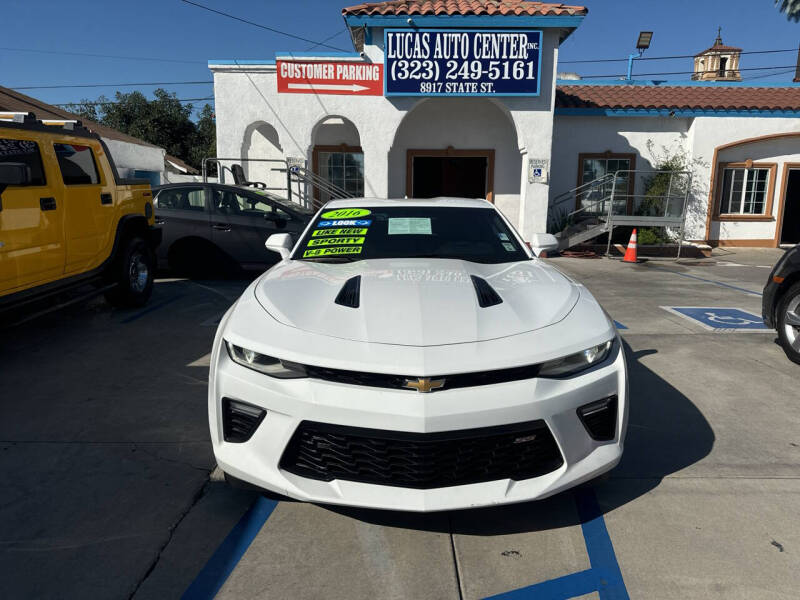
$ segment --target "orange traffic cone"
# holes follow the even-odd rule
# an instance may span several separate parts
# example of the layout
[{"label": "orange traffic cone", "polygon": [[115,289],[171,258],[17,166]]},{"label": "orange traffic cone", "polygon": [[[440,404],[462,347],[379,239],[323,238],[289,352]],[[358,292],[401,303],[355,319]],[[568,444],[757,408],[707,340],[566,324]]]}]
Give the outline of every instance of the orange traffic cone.
[{"label": "orange traffic cone", "polygon": [[625,254],[623,258],[623,262],[636,263],[638,262],[637,253],[637,229],[634,228],[628,245]]}]

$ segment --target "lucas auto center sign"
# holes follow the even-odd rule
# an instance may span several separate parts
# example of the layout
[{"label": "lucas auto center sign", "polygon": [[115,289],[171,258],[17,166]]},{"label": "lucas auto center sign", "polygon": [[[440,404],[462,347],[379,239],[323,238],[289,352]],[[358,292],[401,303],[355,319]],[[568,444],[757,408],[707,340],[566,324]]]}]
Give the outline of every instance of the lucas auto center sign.
[{"label": "lucas auto center sign", "polygon": [[410,30],[386,29],[384,33],[384,64],[350,61],[278,60],[276,64],[278,91],[284,93],[408,96],[538,96],[540,92],[542,30],[511,31],[507,30]]},{"label": "lucas auto center sign", "polygon": [[385,96],[538,96],[540,92],[542,30],[511,31],[507,30],[394,30],[388,29],[384,31]]}]

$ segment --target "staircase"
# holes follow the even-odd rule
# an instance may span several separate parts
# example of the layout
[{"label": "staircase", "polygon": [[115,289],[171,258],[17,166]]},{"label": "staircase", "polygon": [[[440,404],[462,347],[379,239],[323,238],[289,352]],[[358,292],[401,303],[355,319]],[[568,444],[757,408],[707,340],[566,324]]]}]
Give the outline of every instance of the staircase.
[{"label": "staircase", "polygon": [[[608,234],[607,254],[610,250],[612,233],[615,226],[636,226],[665,227],[678,230],[677,239],[679,245],[678,256],[683,242],[684,225],[692,179],[691,173],[687,171],[631,171],[614,172],[573,189],[554,198],[549,208],[548,230],[558,239],[560,251],[585,243],[604,234]],[[629,182],[633,183],[632,188],[645,190],[641,195],[630,194]],[[636,181],[638,175],[641,181]]]}]

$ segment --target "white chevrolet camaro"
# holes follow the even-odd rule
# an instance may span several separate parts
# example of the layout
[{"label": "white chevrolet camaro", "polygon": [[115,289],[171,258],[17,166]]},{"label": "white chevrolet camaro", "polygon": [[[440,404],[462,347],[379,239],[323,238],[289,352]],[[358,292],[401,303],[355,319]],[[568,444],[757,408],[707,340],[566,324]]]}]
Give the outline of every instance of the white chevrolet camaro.
[{"label": "white chevrolet camaro", "polygon": [[627,374],[623,349],[613,322],[587,289],[532,253],[502,214],[487,201],[456,199],[410,200],[356,200],[331,201],[317,214],[295,245],[286,233],[272,236],[266,246],[281,253],[284,259],[252,283],[221,320],[213,346],[209,385],[209,415],[211,436],[218,465],[230,479],[301,500],[397,510],[432,511],[510,503],[544,498],[598,476],[614,467],[621,458],[628,414]]}]

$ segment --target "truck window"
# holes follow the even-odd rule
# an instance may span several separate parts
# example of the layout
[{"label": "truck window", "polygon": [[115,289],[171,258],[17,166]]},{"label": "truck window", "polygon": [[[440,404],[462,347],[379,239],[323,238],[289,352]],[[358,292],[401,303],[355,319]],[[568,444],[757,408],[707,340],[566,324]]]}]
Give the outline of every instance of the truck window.
[{"label": "truck window", "polygon": [[42,162],[38,145],[35,141],[0,138],[0,163],[23,163],[28,166],[31,176],[30,186],[44,186],[46,183]]},{"label": "truck window", "polygon": [[91,148],[83,145],[59,143],[55,143],[54,147],[63,181],[65,185],[76,185],[99,184],[99,177],[94,158]]}]

